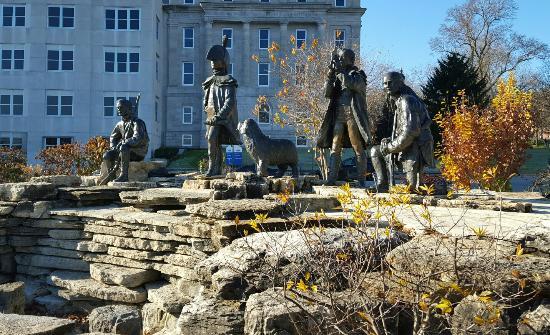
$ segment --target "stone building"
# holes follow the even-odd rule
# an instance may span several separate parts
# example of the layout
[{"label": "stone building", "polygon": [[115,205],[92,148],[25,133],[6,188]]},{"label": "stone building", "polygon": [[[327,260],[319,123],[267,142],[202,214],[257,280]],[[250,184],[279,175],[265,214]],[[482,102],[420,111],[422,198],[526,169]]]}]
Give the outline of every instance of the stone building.
[{"label": "stone building", "polygon": [[31,162],[42,148],[68,142],[84,142],[94,135],[108,136],[118,119],[113,101],[119,97],[134,97],[141,92],[141,98],[139,115],[147,123],[152,148],[160,146],[162,137],[162,113],[164,106],[165,76],[162,65],[166,57],[165,20],[161,0],[1,0],[0,4],[2,16],[0,24],[0,45],[2,60],[0,75],[0,145],[20,146],[25,149]]},{"label": "stone building", "polygon": [[[281,86],[275,77],[271,76],[267,49],[272,40],[278,42],[283,48],[288,47],[290,35],[295,35],[298,44],[301,40],[309,42],[316,38],[320,40],[335,38],[337,30],[342,32],[339,36],[339,42],[349,46],[355,44],[359,45],[361,21],[365,9],[361,8],[359,0],[238,0],[232,1],[216,0],[196,2],[189,0],[171,0],[170,5],[164,6],[167,17],[168,59],[168,72],[166,95],[167,116],[166,133],[166,146],[205,147],[205,131],[201,84],[204,79],[211,74],[210,64],[205,61],[206,52],[211,45],[220,43],[223,35],[229,36],[229,51],[231,58],[230,71],[239,83],[238,92],[239,119],[255,118],[264,132],[273,137],[296,140],[295,132],[287,127],[283,129],[273,123],[270,111],[266,111],[258,116],[252,114],[258,95],[272,96]],[[258,63],[251,59],[252,54],[258,55],[260,59]],[[304,145],[303,141],[298,141],[298,145]]]},{"label": "stone building", "polygon": [[[335,38],[335,30],[343,31],[338,41],[346,45],[359,44],[361,17],[364,12],[359,0],[215,0],[209,1],[183,0],[0,0],[1,23],[0,30],[1,77],[0,86],[0,146],[23,147],[32,161],[41,148],[71,142],[85,142],[91,136],[108,136],[117,119],[114,101],[121,97],[134,99],[141,92],[139,115],[146,122],[151,139],[150,150],[163,146],[186,148],[205,147],[201,82],[212,73],[205,59],[206,51],[212,44],[221,42],[222,35],[229,35],[232,73],[239,82],[238,101],[240,119],[255,117],[268,135],[296,139],[292,129],[282,129],[272,123],[270,110],[254,117],[252,110],[259,95],[272,95],[281,84],[271,75],[266,50],[273,40],[284,46],[292,33],[300,41]],[[253,54],[260,55],[259,64],[249,58]]]}]

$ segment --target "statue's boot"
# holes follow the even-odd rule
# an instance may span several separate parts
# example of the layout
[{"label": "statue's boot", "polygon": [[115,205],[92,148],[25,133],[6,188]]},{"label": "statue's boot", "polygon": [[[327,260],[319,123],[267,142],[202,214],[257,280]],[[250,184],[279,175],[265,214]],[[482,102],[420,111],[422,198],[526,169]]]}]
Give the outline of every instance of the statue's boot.
[{"label": "statue's boot", "polygon": [[121,150],[120,155],[120,173],[118,177],[113,181],[115,182],[128,182],[128,175],[130,159],[130,151],[128,150]]},{"label": "statue's boot", "polygon": [[410,191],[413,193],[417,193],[419,185],[418,186],[419,180],[419,174],[417,171],[413,170],[406,172],[406,175],[407,183],[410,187]]},{"label": "statue's boot", "polygon": [[208,168],[206,173],[205,176],[210,177],[218,175],[221,173],[221,154],[220,150],[211,150],[213,151],[209,153]]},{"label": "statue's boot", "polygon": [[367,173],[366,164],[366,157],[363,153],[363,155],[358,155],[357,158],[357,179],[359,183],[360,187],[366,187],[366,171]]},{"label": "statue's boot", "polygon": [[386,164],[383,158],[376,155],[371,157],[373,165],[376,175],[376,186],[377,192],[381,193],[385,193],[389,191],[388,178],[388,173]]},{"label": "statue's boot", "polygon": [[329,162],[329,172],[326,185],[332,186],[336,184],[341,162],[341,155],[333,152],[331,152]]}]

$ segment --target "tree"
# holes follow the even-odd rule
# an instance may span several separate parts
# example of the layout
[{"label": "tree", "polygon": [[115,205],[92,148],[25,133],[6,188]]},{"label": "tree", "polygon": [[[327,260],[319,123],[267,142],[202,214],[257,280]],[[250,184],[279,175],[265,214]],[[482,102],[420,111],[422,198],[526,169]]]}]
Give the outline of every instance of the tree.
[{"label": "tree", "polygon": [[537,40],[514,32],[511,23],[517,10],[517,6],[514,0],[467,0],[464,4],[456,6],[450,9],[444,22],[439,29],[439,36],[431,41],[431,48],[437,52],[459,52],[467,56],[472,62],[480,76],[487,81],[487,90],[492,90],[503,75],[511,71],[515,71],[522,64],[534,59],[548,59],[550,52],[547,45]]},{"label": "tree", "polygon": [[[453,99],[457,95],[459,91],[464,91],[470,103],[483,107],[488,103],[486,93],[486,82],[482,77],[480,80],[478,74],[466,57],[455,52],[447,53],[446,58],[438,61],[438,66],[433,72],[425,86],[422,87],[422,91],[427,108],[432,118],[441,110],[445,115],[450,110]],[[432,133],[437,144],[441,141],[440,129],[437,123],[432,123]]]},{"label": "tree", "polygon": [[[315,159],[324,178],[328,172],[327,155],[327,150],[319,149],[315,147],[320,127],[329,104],[329,100],[325,97],[323,88],[332,53],[335,47],[334,42],[319,42],[316,38],[308,45],[302,43],[300,47],[296,47],[296,38],[291,35],[289,45],[282,46],[274,41],[269,48],[267,56],[252,54],[251,58],[258,63],[261,57],[266,57],[261,61],[270,61],[273,65],[272,75],[281,83],[281,89],[272,97],[262,96],[258,97],[254,112],[257,116],[270,100],[275,100],[274,105],[278,107],[273,114],[273,121],[281,127],[290,126],[295,128],[297,136],[305,137],[309,146],[315,154]],[[354,50],[356,54],[356,66],[364,69],[367,74],[367,107],[371,126],[377,123],[382,116],[382,110],[385,100],[385,95],[381,87],[383,74],[389,67],[380,63],[374,58],[365,63],[359,56],[358,50]]]},{"label": "tree", "polygon": [[472,181],[478,182],[482,187],[493,190],[501,191],[509,187],[509,178],[518,171],[525,159],[525,154],[534,133],[534,124],[531,112],[532,108],[532,94],[518,90],[515,79],[512,74],[506,82],[500,81],[497,89],[497,93],[490,107],[485,109],[468,105],[461,95],[452,103],[453,111],[444,117],[440,112],[435,118],[442,130],[442,148],[439,154],[442,165],[442,174],[459,188],[469,189]]}]

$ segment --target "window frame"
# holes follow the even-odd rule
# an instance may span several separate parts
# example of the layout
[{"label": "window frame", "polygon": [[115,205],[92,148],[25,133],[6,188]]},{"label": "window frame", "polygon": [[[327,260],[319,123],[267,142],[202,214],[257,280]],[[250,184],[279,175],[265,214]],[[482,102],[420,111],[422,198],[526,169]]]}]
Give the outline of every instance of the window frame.
[{"label": "window frame", "polygon": [[[271,108],[269,104],[265,103],[259,107],[257,121],[259,125],[270,125],[271,123],[272,118],[271,117]],[[260,114],[262,113],[267,113],[268,117],[268,121],[266,122],[262,122],[261,119]],[[266,109],[261,109],[264,107],[266,107]]]},{"label": "window frame", "polygon": [[[24,91],[22,90],[0,90],[0,117],[21,117],[25,115],[25,104]],[[1,114],[1,112],[2,106],[6,106],[6,104],[3,104],[1,100],[2,100],[2,96],[9,96],[10,101],[8,106],[9,110],[9,114]],[[21,96],[22,101],[21,104],[15,104],[14,101],[14,97],[17,96]],[[15,114],[14,111],[16,105],[21,106],[21,114]]]},{"label": "window frame", "polygon": [[[56,90],[47,90],[46,93],[46,114],[45,112],[46,117],[74,117],[74,92],[70,91]],[[56,97],[56,104],[57,114],[48,114],[49,107],[54,105],[49,105],[48,98],[51,97]],[[71,97],[71,114],[62,114],[63,108],[70,105],[63,104],[63,98],[67,97]]]},{"label": "window frame", "polygon": [[[195,71],[194,62],[182,62],[182,82],[181,80],[182,86],[194,86],[195,84],[194,80],[195,78]],[[186,74],[190,74],[192,77],[192,83],[188,84],[185,83],[185,76]],[[185,70],[185,64],[191,64],[192,68],[192,72],[190,73],[186,73]]]},{"label": "window frame", "polygon": [[[119,74],[140,74],[141,55],[141,51],[139,47],[104,47],[104,73]],[[107,53],[114,53],[113,64],[113,71],[107,71],[107,62],[106,57]],[[119,61],[119,55],[124,54],[126,55],[125,68],[127,69],[124,71],[119,71],[119,63],[124,63]],[[131,54],[137,54],[138,58],[137,67],[138,65],[137,71],[131,71],[131,65],[137,63],[131,61]]]},{"label": "window frame", "polygon": [[[0,4],[1,13],[2,19],[2,23],[1,27],[10,27],[14,28],[16,27],[23,28],[27,27],[27,5],[25,4],[19,4],[13,3],[15,4]],[[12,9],[11,21],[11,25],[4,25],[5,17],[4,12],[4,8],[7,7],[11,7]],[[24,8],[25,14],[23,17],[24,24],[22,25],[16,25],[18,17],[22,17],[16,15],[16,8]]]},{"label": "window frame", "polygon": [[[25,44],[0,44],[0,71],[25,71]],[[10,51],[10,56],[9,60],[10,68],[4,68],[4,51]],[[23,59],[16,58],[16,51],[19,51],[23,53]],[[17,61],[22,61],[22,68],[15,68]]]},{"label": "window frame", "polygon": [[[259,42],[258,47],[260,50],[266,50],[269,48],[271,39],[270,29],[268,28],[259,28],[258,31],[258,38]],[[262,40],[261,35],[262,31],[267,31],[267,42],[266,47],[262,47]],[[264,40],[265,42],[265,39]]]},{"label": "window frame", "polygon": [[[74,46],[60,45],[47,45],[47,56],[46,71],[49,72],[70,72],[74,71]],[[63,69],[63,52],[71,52],[72,54],[71,65],[72,63],[72,68],[71,70],[67,70]],[[49,59],[50,53],[49,55],[50,51],[57,51],[58,53],[58,57],[56,61],[57,61],[58,69],[56,70],[51,70],[49,69],[50,61],[50,57]]]},{"label": "window frame", "polygon": [[[48,10],[48,14],[47,25],[48,28],[71,29],[75,29],[76,21],[76,10],[75,6],[65,5],[59,4],[57,5],[49,5],[47,6]],[[55,7],[59,8],[60,12],[59,17],[59,26],[54,26],[50,25],[50,8],[55,8]],[[64,20],[65,18],[64,13],[66,8],[72,9],[73,11],[72,21],[73,20],[72,26],[65,26],[64,24]]]},{"label": "window frame", "polygon": [[[269,87],[270,81],[270,73],[269,75],[270,67],[270,63],[258,63],[257,74],[257,81],[258,87]],[[260,76],[267,76],[267,85],[264,85],[260,84]],[[260,73],[260,69],[261,65],[267,65],[267,73],[265,74]]]},{"label": "window frame", "polygon": [[[182,124],[186,125],[190,125],[193,124],[193,118],[194,120],[193,113],[193,106],[183,105],[182,106]],[[186,120],[186,114],[189,118],[189,120],[187,123]],[[188,113],[186,113],[186,108],[188,111]]]},{"label": "window frame", "polygon": [[[27,133],[21,132],[0,132],[0,139],[8,139],[8,144],[2,144],[0,140],[0,147],[5,147],[13,149],[19,149],[25,152],[27,148],[26,143]],[[14,139],[21,139],[21,144],[14,144]]]},{"label": "window frame", "polygon": [[[73,142],[73,137],[71,136],[44,136],[43,139],[43,148],[51,148],[59,146],[63,144],[72,144]],[[48,139],[56,139],[56,145],[48,145],[47,142]],[[63,138],[64,140],[68,139],[71,141],[68,143],[61,143]]]},{"label": "window frame", "polygon": [[[183,30],[183,48],[186,49],[193,49],[195,44],[194,41],[195,34],[194,33],[194,27],[184,27]],[[189,30],[191,31],[191,37],[187,37],[186,35],[186,31]],[[191,42],[191,46],[186,46],[186,41],[189,40],[189,38]]]},{"label": "window frame", "polygon": [[[181,141],[182,147],[192,147],[193,145],[193,135],[191,134],[182,134],[181,137],[182,143]],[[186,144],[185,141],[186,138],[190,141],[189,144]]]},{"label": "window frame", "polygon": [[[116,101],[120,98],[123,98],[132,101],[132,98],[137,99],[138,92],[124,91],[116,91],[112,92],[104,91],[103,94],[103,113],[102,113],[104,118],[112,118],[117,117],[116,105]],[[112,98],[113,100],[113,105],[111,106],[112,105],[107,106],[105,103],[105,98]],[[105,111],[108,106],[112,111],[114,115],[105,115]]]},{"label": "window frame", "polygon": [[[335,46],[345,47],[346,37],[346,33],[345,29],[336,28],[338,29],[334,29],[334,42]],[[338,39],[337,33],[338,34],[339,31],[343,37],[344,38]],[[340,43],[342,44],[339,44]]]},{"label": "window frame", "polygon": [[[308,145],[308,141],[306,136],[300,135],[296,135],[295,138],[296,138],[295,143],[296,147],[300,148],[307,147]],[[299,144],[299,139],[301,139],[305,140],[305,144]]]},{"label": "window frame", "polygon": [[226,27],[221,29],[221,37],[223,41],[224,31],[230,31],[230,36],[228,36],[228,40],[227,44],[226,49],[232,49],[233,47],[234,37],[234,33],[233,28],[230,28]]},{"label": "window frame", "polygon": [[[307,47],[307,29],[305,29],[299,28],[301,29],[296,29],[295,34],[296,32],[295,38],[296,36],[296,47],[297,49],[301,48],[301,44],[299,47],[298,45],[300,40],[304,45],[305,43],[305,47]],[[304,34],[304,38],[302,39],[300,38],[299,40],[298,35],[299,32],[303,32]]]},{"label": "window frame", "polygon": [[[104,30],[109,31],[141,31],[142,24],[141,26],[142,17],[141,8],[129,7],[104,7]],[[114,29],[107,28],[107,10],[115,10],[114,24]],[[123,29],[119,28],[119,11],[126,11],[127,13],[126,19],[127,23],[127,28]],[[138,25],[139,25],[138,29],[131,29],[131,11],[136,10],[138,11]]]}]

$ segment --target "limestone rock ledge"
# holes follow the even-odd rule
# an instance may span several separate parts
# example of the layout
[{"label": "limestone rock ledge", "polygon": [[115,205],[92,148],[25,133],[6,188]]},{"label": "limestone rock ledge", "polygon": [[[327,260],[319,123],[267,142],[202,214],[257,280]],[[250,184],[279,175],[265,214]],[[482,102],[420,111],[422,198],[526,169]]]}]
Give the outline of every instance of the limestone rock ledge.
[{"label": "limestone rock ledge", "polygon": [[54,271],[48,278],[48,283],[52,285],[64,288],[74,293],[77,293],[86,296],[104,300],[134,304],[143,303],[147,298],[147,292],[142,288],[132,289],[119,286],[110,286],[91,279],[88,273],[81,272],[59,271]]}]

